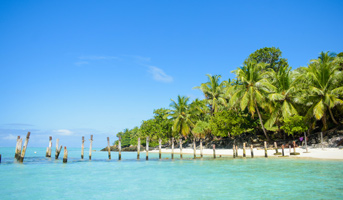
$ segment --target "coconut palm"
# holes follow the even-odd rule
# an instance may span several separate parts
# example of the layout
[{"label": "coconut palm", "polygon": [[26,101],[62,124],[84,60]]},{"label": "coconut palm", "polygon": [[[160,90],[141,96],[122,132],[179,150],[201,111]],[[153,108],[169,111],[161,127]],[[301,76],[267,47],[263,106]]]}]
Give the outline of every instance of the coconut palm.
[{"label": "coconut palm", "polygon": [[209,81],[205,83],[203,83],[199,86],[193,88],[196,89],[200,89],[204,94],[208,104],[210,105],[211,110],[211,114],[213,114],[217,112],[219,108],[220,105],[226,105],[226,101],[224,97],[224,82],[220,82],[221,75],[216,75],[210,76],[212,75],[207,74]]},{"label": "coconut palm", "polygon": [[281,122],[285,119],[293,115],[297,115],[298,114],[295,103],[298,91],[296,88],[299,78],[295,77],[292,73],[290,67],[286,66],[281,66],[277,72],[272,69],[269,70],[262,75],[265,77],[262,81],[265,82],[265,87],[270,91],[267,97],[270,102],[269,108],[270,110],[270,117],[264,126],[268,129],[274,130],[273,125],[277,124],[278,130],[280,131]]},{"label": "coconut palm", "polygon": [[183,136],[186,137],[188,136],[191,130],[191,129],[194,125],[192,121],[191,120],[191,116],[189,111],[189,107],[188,103],[189,97],[182,96],[182,98],[179,94],[178,99],[176,103],[173,99],[171,99],[172,103],[170,104],[171,110],[169,115],[173,121],[173,128],[172,126],[173,131],[178,133]]},{"label": "coconut palm", "polygon": [[319,57],[315,60],[311,60],[311,61],[307,68],[302,68],[305,70],[305,74],[303,76],[303,82],[307,85],[306,94],[306,102],[310,107],[307,113],[307,116],[314,116],[316,120],[322,120],[323,124],[323,130],[326,131],[327,129],[327,111],[329,111],[330,116],[332,120],[335,124],[338,124],[334,117],[332,113],[332,108],[339,104],[343,105],[342,97],[343,95],[343,87],[340,83],[343,76],[342,72],[338,70],[340,66],[335,58],[334,54],[327,52],[321,52]]},{"label": "coconut palm", "polygon": [[263,131],[266,138],[269,140],[269,138],[265,129],[259,107],[263,108],[266,104],[265,96],[267,91],[265,85],[267,84],[261,80],[263,79],[261,72],[265,70],[266,64],[264,63],[257,63],[254,59],[242,67],[236,70],[232,71],[236,75],[236,79],[241,83],[232,87],[233,94],[229,102],[231,108],[238,104],[243,112],[247,107],[249,114],[250,112],[253,118],[255,112],[257,112],[260,122]]}]

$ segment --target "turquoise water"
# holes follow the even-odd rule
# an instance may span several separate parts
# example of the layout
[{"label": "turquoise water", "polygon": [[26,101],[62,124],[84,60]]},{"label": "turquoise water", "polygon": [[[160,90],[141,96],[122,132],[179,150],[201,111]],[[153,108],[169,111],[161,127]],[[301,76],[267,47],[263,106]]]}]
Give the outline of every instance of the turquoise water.
[{"label": "turquoise water", "polygon": [[[28,148],[23,165],[13,162],[14,148],[0,148],[0,154],[2,154],[2,162],[0,166],[0,199],[69,199],[194,199],[336,199],[343,199],[343,161],[308,160],[273,158],[236,159],[226,158],[215,159],[207,158],[194,160],[190,158],[181,160],[175,154],[175,160],[166,159],[158,160],[158,154],[149,153],[149,161],[145,161],[145,153],[141,152],[141,160],[137,161],[135,152],[122,152],[122,161],[117,160],[119,154],[112,152],[112,160],[107,160],[107,152],[93,152],[92,161],[80,161],[80,149],[69,149],[68,164],[63,164],[61,158],[58,160],[45,158],[45,148]],[[88,153],[86,149],[84,157],[88,158]],[[166,154],[162,156],[170,158],[170,154]]]}]

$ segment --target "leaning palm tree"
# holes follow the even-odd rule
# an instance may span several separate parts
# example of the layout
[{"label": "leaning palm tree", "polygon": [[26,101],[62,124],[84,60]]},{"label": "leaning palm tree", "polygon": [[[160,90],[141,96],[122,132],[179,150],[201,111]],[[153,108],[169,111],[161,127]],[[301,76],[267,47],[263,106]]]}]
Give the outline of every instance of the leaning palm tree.
[{"label": "leaning palm tree", "polygon": [[298,83],[299,78],[293,75],[290,67],[286,66],[281,66],[277,72],[272,69],[269,70],[263,74],[264,78],[262,81],[265,82],[265,87],[269,90],[270,94],[267,97],[270,102],[269,106],[270,113],[270,117],[265,124],[266,128],[271,130],[276,129],[272,126],[275,124],[277,125],[277,129],[280,133],[281,122],[285,119],[293,115],[297,115],[298,113],[295,103],[296,103],[298,91],[300,91],[296,87]]},{"label": "leaning palm tree", "polygon": [[334,55],[327,52],[321,52],[319,57],[315,60],[311,60],[308,68],[302,68],[306,71],[302,78],[308,89],[304,91],[306,92],[304,98],[306,99],[306,103],[310,106],[310,108],[307,113],[307,117],[314,116],[316,120],[322,120],[323,126],[323,130],[326,131],[327,129],[327,111],[329,111],[330,116],[332,120],[335,124],[338,124],[332,113],[332,109],[337,105],[343,105],[343,86],[340,84],[343,76],[342,71],[338,70],[340,67]]},{"label": "leaning palm tree", "polygon": [[171,110],[169,114],[169,115],[173,121],[173,128],[172,126],[173,131],[178,133],[183,136],[186,137],[188,136],[191,130],[191,129],[194,125],[192,121],[191,120],[191,116],[189,112],[189,107],[188,103],[189,97],[182,96],[182,98],[179,94],[178,99],[176,103],[173,99],[171,99],[172,103],[170,104]]},{"label": "leaning palm tree", "polygon": [[266,64],[264,63],[257,63],[256,61],[252,60],[242,67],[236,70],[232,71],[235,75],[240,84],[233,86],[232,91],[234,91],[232,96],[229,102],[230,107],[234,107],[235,105],[239,105],[241,110],[244,111],[247,107],[253,118],[255,112],[257,111],[261,126],[265,136],[269,141],[269,138],[265,129],[259,107],[263,108],[266,104],[265,95],[267,91],[265,86],[266,82],[261,81],[263,78],[261,72],[265,70]]},{"label": "leaning palm tree", "polygon": [[224,97],[224,82],[220,82],[221,75],[216,75],[210,76],[212,75],[207,74],[209,81],[205,83],[203,83],[199,86],[193,88],[196,89],[200,89],[204,94],[208,104],[210,105],[211,109],[211,114],[213,114],[217,112],[219,108],[220,105],[226,105],[226,100]]}]

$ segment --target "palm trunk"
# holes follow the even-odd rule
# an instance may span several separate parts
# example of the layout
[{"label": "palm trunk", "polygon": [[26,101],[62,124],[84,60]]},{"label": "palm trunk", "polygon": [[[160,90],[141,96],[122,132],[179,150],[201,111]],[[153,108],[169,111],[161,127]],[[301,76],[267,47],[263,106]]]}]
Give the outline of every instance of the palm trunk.
[{"label": "palm trunk", "polygon": [[267,140],[269,141],[270,140],[267,134],[263,124],[262,118],[257,105],[256,104],[256,109],[258,114],[261,126],[265,136],[266,136]]},{"label": "palm trunk", "polygon": [[326,119],[326,115],[325,111],[322,118],[323,126],[323,133],[324,135],[327,129],[327,123]]},{"label": "palm trunk", "polygon": [[335,119],[332,113],[332,111],[330,107],[327,108],[329,108],[329,112],[331,117],[333,121],[336,125],[340,125],[339,124]]}]

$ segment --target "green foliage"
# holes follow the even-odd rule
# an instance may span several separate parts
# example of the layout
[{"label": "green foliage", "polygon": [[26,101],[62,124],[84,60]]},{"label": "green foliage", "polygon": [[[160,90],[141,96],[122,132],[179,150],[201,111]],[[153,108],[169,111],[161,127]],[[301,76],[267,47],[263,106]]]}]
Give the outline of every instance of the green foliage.
[{"label": "green foliage", "polygon": [[205,138],[205,136],[210,134],[211,132],[211,128],[209,123],[204,121],[198,121],[192,131],[195,137],[198,138]]},{"label": "green foliage", "polygon": [[[130,146],[131,137],[130,135],[130,131],[127,129],[125,129],[124,132],[119,132],[117,135],[118,138],[121,137],[121,145],[122,147],[126,147]],[[115,143],[118,144],[118,143],[119,142]]]},{"label": "green foliage", "polygon": [[308,127],[305,122],[304,117],[298,115],[294,115],[284,119],[284,125],[280,128],[283,130],[289,135],[296,135],[294,134],[299,133],[301,134],[308,129]]},{"label": "green foliage", "polygon": [[189,97],[181,96],[179,94],[177,102],[171,99],[172,103],[171,102],[170,107],[172,107],[172,109],[169,114],[169,115],[174,122],[173,125],[172,129],[175,134],[179,134],[181,136],[187,137],[191,130],[191,129],[194,125],[192,121],[191,120],[191,116],[189,107],[188,103]]},{"label": "green foliage", "polygon": [[255,51],[254,53],[250,54],[248,58],[244,61],[244,65],[245,65],[254,60],[258,63],[266,63],[267,65],[267,69],[270,68],[277,72],[281,67],[289,66],[288,65],[287,59],[283,58],[281,58],[282,53],[280,49],[279,48],[271,47],[265,47]]},{"label": "green foliage", "polygon": [[230,110],[232,111],[224,111],[218,112],[215,116],[214,115],[210,121],[210,126],[213,135],[223,137],[233,136],[237,136],[243,133],[245,133],[253,131],[253,128],[256,124],[256,120],[255,122],[249,118],[247,114],[243,114],[239,112],[237,112]]}]

